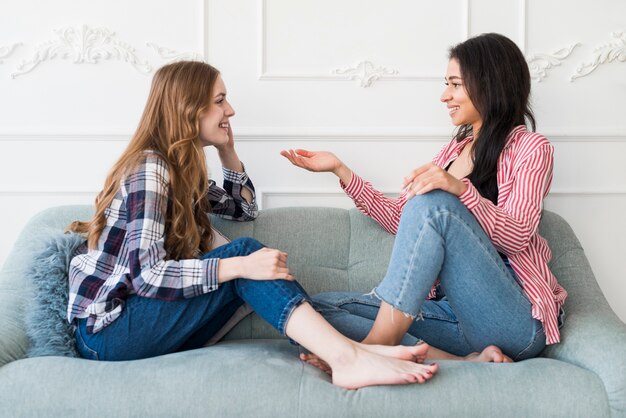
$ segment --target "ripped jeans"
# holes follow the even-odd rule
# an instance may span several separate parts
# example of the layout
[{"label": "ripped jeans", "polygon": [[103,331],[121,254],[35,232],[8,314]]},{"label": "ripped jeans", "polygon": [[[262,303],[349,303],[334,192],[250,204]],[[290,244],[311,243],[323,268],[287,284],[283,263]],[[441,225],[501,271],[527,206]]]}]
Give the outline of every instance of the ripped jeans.
[{"label": "ripped jeans", "polygon": [[[475,218],[456,196],[439,189],[423,195],[417,196],[408,201],[403,211],[386,276],[372,294],[364,294],[339,292],[320,294],[313,297],[316,309],[337,329],[353,340],[361,341],[367,335],[378,312],[381,300],[395,308],[398,315],[405,314],[415,318],[403,340],[402,344],[415,344],[420,338],[435,347],[456,355],[462,356],[481,350],[491,344],[498,345],[512,360],[521,360],[537,356],[545,346],[545,336],[541,322],[531,317],[532,305],[520,286],[512,269],[497,251]],[[437,278],[440,279],[437,299],[425,300]]]}]

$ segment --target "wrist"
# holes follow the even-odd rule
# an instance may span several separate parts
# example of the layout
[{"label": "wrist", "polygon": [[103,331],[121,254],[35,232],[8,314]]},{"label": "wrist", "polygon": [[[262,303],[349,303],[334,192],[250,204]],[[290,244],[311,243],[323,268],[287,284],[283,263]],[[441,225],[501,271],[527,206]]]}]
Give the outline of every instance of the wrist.
[{"label": "wrist", "polygon": [[234,147],[227,145],[225,145],[221,147],[216,147],[216,148],[218,152],[218,156],[221,158],[232,158],[233,155],[237,156]]},{"label": "wrist", "polygon": [[350,181],[352,176],[352,171],[344,164],[342,162],[339,166],[332,171],[343,183],[347,185]]},{"label": "wrist", "polygon": [[456,195],[458,197],[465,193],[468,187],[464,182],[460,181],[459,182],[459,186]]},{"label": "wrist", "polygon": [[240,277],[244,277],[243,270],[243,257],[230,257],[232,258],[219,259],[218,270],[218,283],[223,283]]}]

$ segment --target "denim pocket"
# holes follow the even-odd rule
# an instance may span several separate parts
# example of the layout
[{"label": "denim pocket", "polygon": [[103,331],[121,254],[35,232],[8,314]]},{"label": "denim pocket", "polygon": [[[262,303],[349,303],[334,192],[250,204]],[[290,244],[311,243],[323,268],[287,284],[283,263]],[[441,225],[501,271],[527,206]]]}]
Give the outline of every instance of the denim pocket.
[{"label": "denim pocket", "polygon": [[81,332],[80,326],[78,326],[74,334],[76,347],[81,357],[90,360],[100,360],[97,352],[89,347],[85,342]]}]

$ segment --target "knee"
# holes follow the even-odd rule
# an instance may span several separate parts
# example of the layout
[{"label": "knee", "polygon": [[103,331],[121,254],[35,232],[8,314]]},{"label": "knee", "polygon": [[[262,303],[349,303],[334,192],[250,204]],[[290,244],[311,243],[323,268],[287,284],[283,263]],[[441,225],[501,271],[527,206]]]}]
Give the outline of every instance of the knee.
[{"label": "knee", "polygon": [[255,239],[250,237],[242,237],[236,239],[231,242],[231,245],[235,245],[240,255],[247,255],[257,251],[265,247],[262,243]]},{"label": "knee", "polygon": [[403,210],[403,214],[410,213],[424,215],[434,211],[454,211],[464,207],[457,196],[442,190],[434,190],[425,194],[415,196],[409,200],[407,202]]}]

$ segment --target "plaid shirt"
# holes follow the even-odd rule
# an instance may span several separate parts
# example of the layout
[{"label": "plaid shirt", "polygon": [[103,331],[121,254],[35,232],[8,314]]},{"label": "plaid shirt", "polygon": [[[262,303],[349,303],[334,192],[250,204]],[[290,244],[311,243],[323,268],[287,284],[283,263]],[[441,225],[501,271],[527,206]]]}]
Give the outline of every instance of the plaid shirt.
[{"label": "plaid shirt", "polygon": [[[105,213],[107,221],[95,249],[88,249],[84,244],[70,263],[68,319],[71,323],[76,318],[88,318],[87,329],[89,333],[96,333],[119,317],[124,307],[125,299],[134,294],[141,296],[166,300],[180,300],[211,292],[218,288],[218,259],[204,259],[166,260],[165,243],[165,214],[162,208],[167,207],[169,191],[169,174],[165,162],[153,152],[148,152],[146,157],[132,173],[122,180],[120,189]],[[246,173],[240,173],[224,168],[224,190],[210,180],[208,197],[214,214],[225,218],[240,221],[254,220],[258,212],[255,199],[250,204],[241,196],[242,186],[251,191],[254,198],[254,188]]]}]

